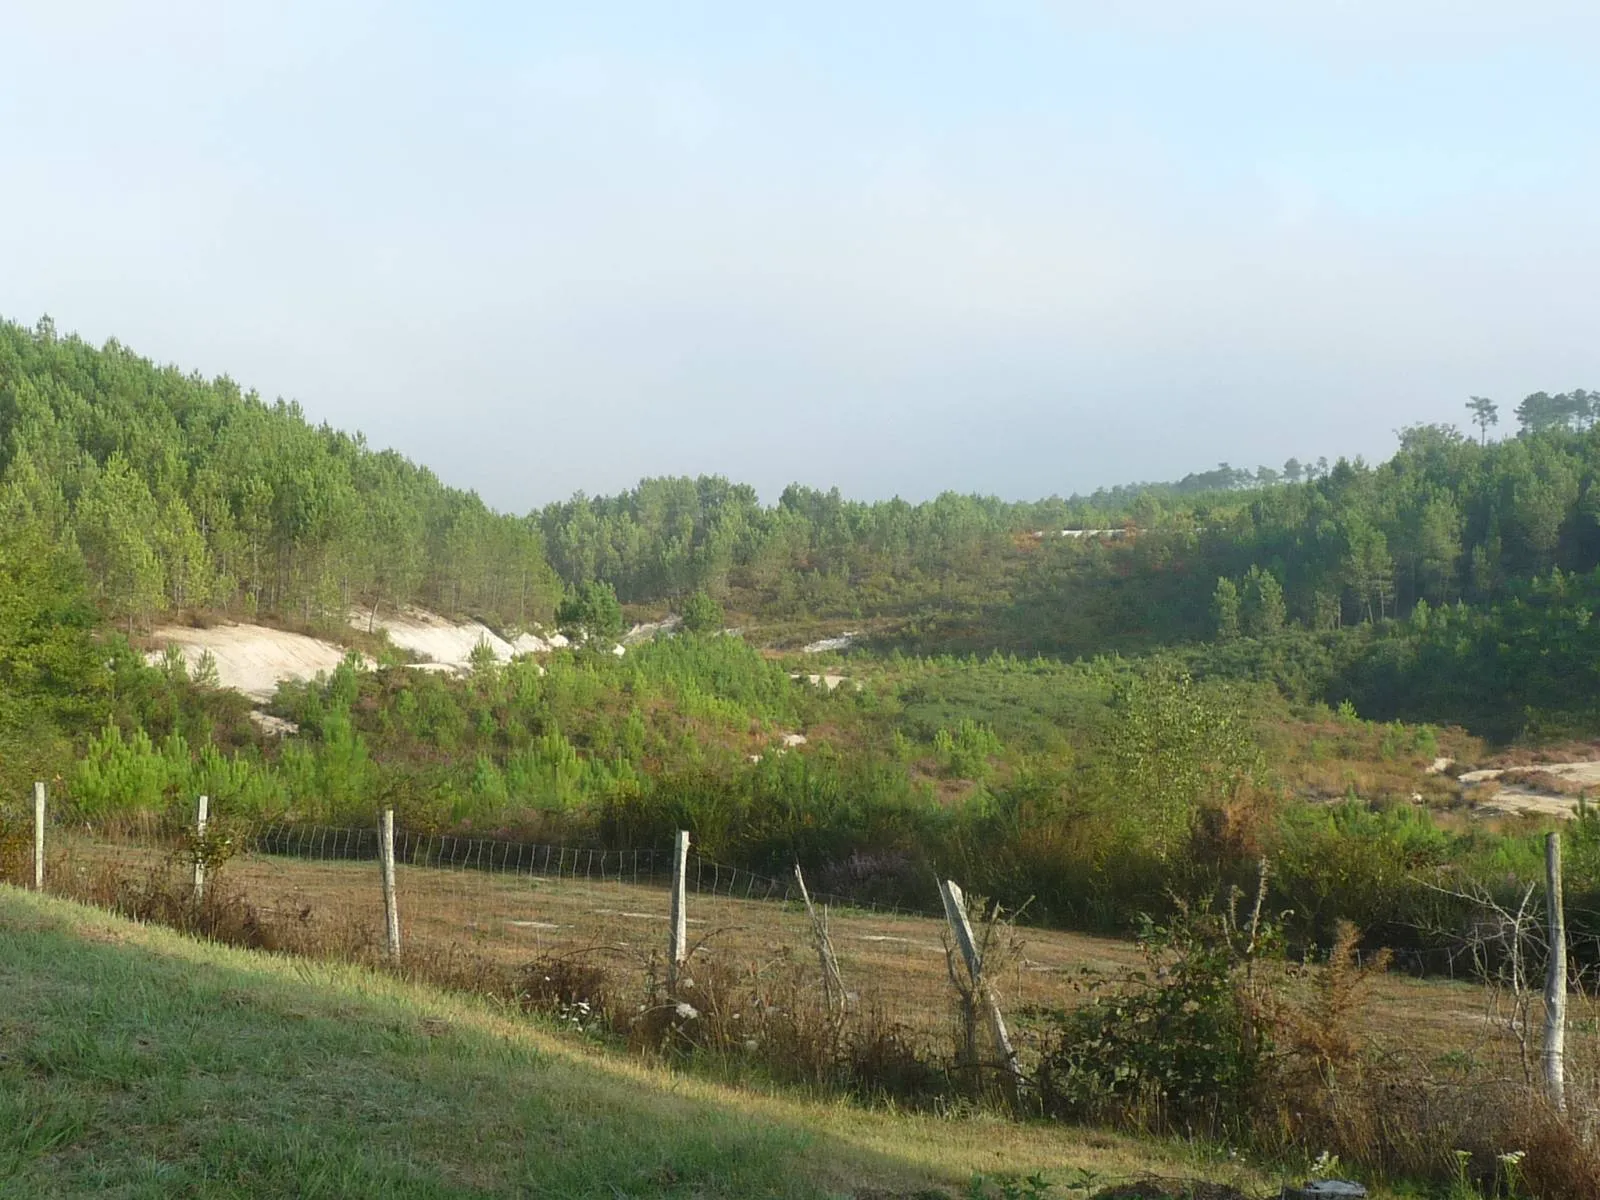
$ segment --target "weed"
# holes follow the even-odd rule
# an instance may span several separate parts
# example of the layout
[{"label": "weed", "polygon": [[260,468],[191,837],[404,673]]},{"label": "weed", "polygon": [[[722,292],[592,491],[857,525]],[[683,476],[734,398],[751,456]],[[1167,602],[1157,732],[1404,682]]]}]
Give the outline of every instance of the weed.
[{"label": "weed", "polygon": [[558,954],[541,955],[519,971],[516,992],[517,1001],[522,1010],[544,1012],[566,1027],[581,1034],[596,1034],[611,1030],[622,1015],[610,988],[606,970],[592,960],[593,948]]}]

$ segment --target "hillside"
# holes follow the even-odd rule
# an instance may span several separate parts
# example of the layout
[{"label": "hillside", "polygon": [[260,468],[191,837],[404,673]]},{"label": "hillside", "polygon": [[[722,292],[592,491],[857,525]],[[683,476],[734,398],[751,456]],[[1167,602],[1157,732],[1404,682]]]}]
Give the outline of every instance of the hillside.
[{"label": "hillside", "polygon": [[113,341],[98,349],[52,328],[0,322],[0,525],[11,545],[52,545],[102,618],[135,633],[169,612],[214,611],[233,621],[265,613],[313,632],[343,629],[353,609],[392,614],[407,605],[487,621],[495,638],[515,635],[615,596],[649,616],[709,596],[762,641],[788,646],[858,627],[875,646],[927,653],[1041,653],[1068,658],[1179,647],[1200,657],[1195,669],[1270,679],[1298,699],[1353,700],[1365,716],[1464,724],[1494,739],[1565,736],[1600,727],[1594,679],[1568,665],[1595,660],[1586,615],[1599,600],[1600,528],[1593,519],[1600,455],[1592,392],[1534,393],[1517,408],[1520,435],[1491,443],[1439,425],[1407,428],[1391,461],[1199,472],[1180,482],[1023,502],[948,493],[926,502],[860,502],[795,484],[767,505],[748,487],[715,477],[649,479],[617,497],[577,497],[522,516],[497,513],[392,451],[374,452],[361,436],[312,425],[295,404],[266,402],[232,382],[158,367]]},{"label": "hillside", "polygon": [[[1482,742],[1587,740],[1600,730],[1595,524],[1585,516],[1600,456],[1589,400],[1504,442],[1476,443],[1446,428],[1409,429],[1391,463],[1199,476],[1189,483],[1023,505],[948,494],[925,504],[857,504],[796,486],[769,507],[727,481],[651,480],[621,497],[573,500],[524,519],[497,515],[408,462],[217,381],[155,367],[115,343],[96,349],[45,326],[0,326],[0,783],[12,804],[40,777],[88,820],[180,810],[201,790],[234,819],[369,823],[384,802],[411,828],[491,830],[604,847],[664,845],[679,827],[723,860],[776,875],[798,860],[859,896],[926,901],[935,869],[1048,922],[1125,932],[1194,888],[1247,887],[1262,853],[1279,862],[1271,884],[1298,943],[1327,946],[1341,918],[1425,958],[1440,951],[1417,926],[1431,906],[1417,872],[1455,870],[1537,878],[1537,824],[1483,821],[1473,793],[1423,769],[1442,753],[1473,769],[1502,765]],[[695,618],[616,659],[531,632],[556,617],[608,646],[627,628],[618,593],[640,620],[674,604]],[[452,673],[338,668],[349,647],[384,665],[428,657]],[[249,700],[191,676],[209,642],[216,658]],[[229,641],[255,617],[285,665]],[[145,660],[165,639],[185,646],[185,660]],[[809,676],[850,678],[850,688],[806,686]],[[1574,894],[1592,886],[1580,855]],[[790,656],[771,645],[829,649]]]},{"label": "hillside", "polygon": [[[686,830],[699,860],[771,880],[803,872],[836,902],[938,911],[940,878],[1036,927],[1187,946],[1200,978],[1157,974],[1158,1021],[1120,1030],[1121,1004],[1082,1014],[1066,960],[1047,962],[1020,994],[1047,1040],[1037,1059],[1051,1116],[1281,1153],[1340,1147],[1367,1171],[1438,1180],[1450,1165],[1414,1139],[1469,1136],[1486,1171],[1522,1132],[1527,1095],[1495,1086],[1492,1112],[1418,1134],[1359,1086],[1383,1075],[1384,1055],[1352,1038],[1331,1049],[1289,1026],[1329,1106],[1368,1105],[1383,1138],[1284,1106],[1258,1084],[1274,1059],[1244,998],[1261,949],[1283,964],[1328,961],[1334,980],[1391,962],[1421,975],[1470,971],[1475,983],[1525,988],[1530,900],[1543,884],[1547,832],[1560,825],[1573,965],[1592,970],[1600,943],[1600,604],[1600,437],[1587,391],[1522,406],[1523,433],[1494,443],[1439,426],[1406,429],[1390,462],[1195,475],[1189,481],[1032,503],[957,496],[863,504],[795,485],[770,505],[726,479],[649,479],[622,496],[574,499],[522,517],[496,513],[401,457],[306,420],[298,408],[147,363],[114,342],[98,350],[41,326],[0,325],[0,873],[22,880],[33,782],[45,781],[54,822],[114,842],[129,830],[153,831],[167,866],[253,843],[263,829],[367,829],[391,809],[404,836],[564,848],[598,859],[663,852]],[[838,1182],[788,1163],[781,1104],[751,1160],[805,1195]],[[1483,1062],[1445,1043],[1426,1065],[1446,1097],[1483,1093]],[[963,1068],[935,1036],[913,1057],[943,1104]],[[404,1161],[349,1153],[351,1180],[406,1179]],[[721,1194],[714,1137],[686,1194]],[[939,952],[925,930],[917,986],[943,992]],[[570,923],[615,943],[627,905]],[[473,1173],[452,1147],[436,1151],[458,1172],[415,1187],[472,1187]],[[210,840],[189,838],[197,796],[210,801]],[[441,952],[489,933],[444,923]],[[1548,1183],[1544,1196],[1586,1195],[1592,1163],[1576,1185]],[[1225,1031],[1161,1032],[1200,1013]],[[1174,1044],[1227,1056],[1227,1063],[1172,1056]],[[1375,1073],[1326,1071],[1328,1054]],[[905,1050],[904,1028],[869,1050]],[[137,1040],[116,1070],[141,1071]]]},{"label": "hillside", "polygon": [[715,1084],[638,1065],[471,1001],[361,970],[229,950],[0,886],[0,972],[10,1001],[0,1019],[0,1195],[37,1197],[81,1194],[339,1197],[461,1197],[515,1194],[569,1198],[633,1196],[729,1197],[932,1197],[963,1192],[974,1175],[1046,1173],[1062,1181],[1086,1167],[1106,1180],[1140,1174],[1194,1175],[1201,1169],[1175,1149],[1055,1128],[911,1117]]},{"label": "hillside", "polygon": [[[793,861],[848,877],[853,892],[924,900],[935,867],[1048,921],[1119,931],[1169,907],[1173,888],[1246,886],[1262,852],[1280,860],[1275,899],[1296,913],[1297,937],[1325,946],[1341,917],[1420,951],[1416,907],[1395,867],[1538,872],[1535,827],[1482,827],[1467,793],[1421,770],[1440,754],[1492,769],[1488,742],[1586,741],[1600,731],[1599,527],[1587,516],[1600,462],[1589,392],[1556,411],[1525,404],[1523,435],[1493,444],[1438,427],[1407,430],[1390,463],[1199,474],[1185,484],[1026,504],[947,494],[925,504],[859,503],[796,486],[769,506],[727,480],[652,480],[619,497],[573,500],[524,518],[497,514],[413,464],[219,381],[154,366],[114,342],[98,349],[41,325],[0,329],[0,783],[11,798],[46,777],[88,818],[168,811],[202,789],[236,818],[371,822],[381,799],[413,827],[521,830],[604,847],[659,844],[685,826],[715,855],[774,874]],[[694,616],[614,662],[533,630],[555,620],[605,646],[670,605]],[[419,656],[463,675],[338,669],[349,647],[388,667]],[[193,676],[208,645],[250,702]],[[252,619],[272,627],[276,665],[234,640]],[[1323,878],[1334,846],[1369,887]],[[167,641],[185,646],[185,659],[145,659]],[[811,675],[852,680],[834,692],[804,685]],[[791,657],[770,647],[830,647]],[[515,650],[545,661],[505,664]]]}]

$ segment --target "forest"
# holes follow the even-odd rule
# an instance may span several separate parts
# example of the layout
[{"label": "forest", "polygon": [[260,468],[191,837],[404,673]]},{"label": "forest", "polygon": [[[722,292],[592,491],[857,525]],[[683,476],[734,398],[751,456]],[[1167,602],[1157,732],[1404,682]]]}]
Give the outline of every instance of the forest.
[{"label": "forest", "polygon": [[[1374,468],[1358,460],[1242,470],[1223,465],[1172,484],[1146,484],[1024,503],[946,493],[931,501],[859,503],[794,483],[768,506],[750,488],[719,477],[648,479],[617,497],[576,497],[521,516],[497,513],[392,451],[373,451],[362,437],[311,424],[295,403],[267,402],[224,377],[212,380],[153,365],[113,341],[98,349],[56,333],[47,318],[33,328],[0,323],[0,511],[9,530],[33,529],[81,558],[96,606],[132,629],[161,612],[194,609],[310,620],[361,605],[418,603],[514,628],[551,620],[564,593],[602,582],[625,604],[674,607],[701,591],[743,615],[785,621],[840,617],[884,622],[890,635],[931,650],[989,650],[1074,656],[1301,627],[1316,632],[1410,616],[1418,606],[1500,605],[1554,570],[1586,576],[1600,564],[1600,524],[1594,486],[1600,453],[1592,392],[1534,393],[1516,407],[1519,435],[1490,443],[1441,425],[1406,428],[1393,459]],[[1498,411],[1490,400],[1468,404],[1486,432]]]},{"label": "forest", "polygon": [[[1537,873],[1537,827],[1464,824],[1440,807],[1407,803],[1415,777],[1431,759],[1597,734],[1600,437],[1592,392],[1537,393],[1516,406],[1517,435],[1491,440],[1499,407],[1479,397],[1466,404],[1477,438],[1440,425],[1406,428],[1391,460],[1197,472],[1183,480],[1024,503],[948,493],[926,503],[857,503],[795,484],[770,505],[721,478],[647,480],[618,497],[578,497],[523,516],[500,514],[398,455],[307,420],[299,407],[145,361],[114,342],[97,349],[41,323],[0,325],[0,771],[8,803],[34,778],[52,778],[87,818],[168,811],[203,790],[236,819],[363,823],[386,804],[409,826],[621,846],[655,844],[685,826],[709,855],[774,873],[799,859],[834,891],[894,901],[926,901],[932,868],[958,871],[982,892],[1044,920],[1106,930],[1249,878],[1263,853],[1296,938],[1325,946],[1343,918],[1425,958],[1438,900],[1418,874],[1448,868],[1507,883]],[[354,656],[329,677],[283,684],[268,709],[299,732],[277,739],[251,721],[250,702],[172,656],[149,660],[140,636],[156,619],[269,621],[346,638],[351,609],[410,605],[475,617],[506,631],[556,623],[580,641],[539,661],[480,661],[463,677],[409,671],[389,648],[373,673]],[[615,656],[605,650],[626,619],[683,613],[683,631]],[[1600,888],[1599,824],[1576,824],[1574,892]],[[856,648],[819,657],[789,653],[814,630],[860,629]],[[849,677],[833,691],[803,678],[821,667]]]}]

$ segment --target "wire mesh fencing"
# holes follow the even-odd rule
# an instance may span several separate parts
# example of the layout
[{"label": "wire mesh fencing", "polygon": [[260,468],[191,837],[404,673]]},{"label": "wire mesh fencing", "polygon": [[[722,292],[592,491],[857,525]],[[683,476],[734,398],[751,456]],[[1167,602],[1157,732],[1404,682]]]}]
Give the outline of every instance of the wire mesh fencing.
[{"label": "wire mesh fencing", "polygon": [[[396,830],[395,851],[402,968],[424,978],[489,992],[513,979],[561,979],[577,968],[604,975],[614,1002],[636,1012],[658,993],[668,970],[673,850],[663,847],[604,848]],[[46,889],[209,936],[310,956],[378,963],[385,958],[386,919],[378,829],[213,820],[203,837],[185,813],[104,821],[63,810],[47,828]],[[826,1009],[825,993],[833,986],[853,1013],[866,1011],[925,1046],[948,1043],[952,1006],[945,918],[938,915],[813,890],[812,901],[828,915],[837,981],[818,965],[817,937],[794,878],[764,874],[691,852],[685,861],[686,931],[690,979],[733,978],[770,1010],[794,1011],[797,994]],[[1075,958],[1063,953],[1017,966],[1006,984],[1011,999],[1029,1004],[1055,1000]],[[205,860],[205,910],[190,902],[194,861]]]},{"label": "wire mesh fencing", "polygon": [[[503,839],[395,831],[396,861],[406,866],[552,878],[666,887],[672,880],[672,849],[651,847],[623,849],[515,842]],[[314,826],[297,823],[269,823],[246,834],[246,848],[254,854],[321,861],[376,861],[380,854],[378,829]],[[686,890],[692,895],[795,904],[801,903],[800,889],[793,875],[783,879],[721,862],[697,853],[692,842],[685,877]],[[940,908],[884,904],[871,900],[812,889],[812,902],[836,909],[852,909],[881,915],[939,917]]]}]

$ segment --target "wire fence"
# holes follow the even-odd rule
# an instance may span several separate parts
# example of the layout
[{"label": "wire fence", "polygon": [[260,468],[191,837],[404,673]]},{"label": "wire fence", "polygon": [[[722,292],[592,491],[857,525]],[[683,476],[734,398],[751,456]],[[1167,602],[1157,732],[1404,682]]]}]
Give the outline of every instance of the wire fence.
[{"label": "wire fence", "polygon": [[[809,894],[820,913],[807,912],[799,881],[721,862],[688,848],[682,876],[685,904],[673,889],[676,848],[578,846],[394,830],[395,873],[381,870],[383,838],[379,828],[213,819],[202,834],[197,809],[106,820],[68,805],[47,810],[43,890],[226,940],[307,956],[374,962],[385,956],[448,986],[499,987],[506,975],[563,979],[579,969],[599,971],[617,1012],[640,1012],[680,962],[709,979],[731,979],[764,1004],[783,1010],[788,983],[889,1024],[919,1046],[936,1047],[949,1038],[951,1013],[951,922],[944,908],[888,904],[824,887]],[[1060,1002],[1062,981],[1081,957],[1069,938],[1050,935],[1052,945],[1006,950],[1005,989],[1017,1005],[1041,1007]],[[31,853],[13,869],[0,855],[0,876],[32,884]],[[869,874],[873,863],[850,867]]]},{"label": "wire fence", "polygon": [[[395,831],[395,861],[411,868],[668,887],[673,877],[673,851],[666,847],[609,848],[592,846],[522,842],[501,838]],[[378,862],[381,836],[377,827],[344,827],[281,821],[240,825],[237,821],[217,825],[215,835],[231,839],[230,853],[323,862]],[[47,828],[101,842],[155,849],[173,849],[189,844],[195,828],[170,814],[126,814],[100,820],[53,806],[47,813]],[[801,904],[800,888],[792,873],[780,878],[701,855],[692,842],[686,865],[685,891],[695,895],[795,905]],[[943,908],[937,904],[887,903],[867,895],[814,887],[818,880],[807,878],[811,901],[835,909],[887,916],[943,918]]]},{"label": "wire fence", "polygon": [[[666,887],[673,877],[672,850],[652,848],[615,849],[515,842],[499,839],[395,831],[395,860],[405,866]],[[378,829],[315,826],[296,823],[272,823],[247,832],[241,849],[254,854],[317,861],[377,861],[381,850]],[[801,903],[797,880],[777,878],[708,858],[691,849],[684,878],[686,890],[697,895],[791,904]],[[941,908],[881,904],[870,899],[812,890],[812,902],[836,908],[860,910],[878,915],[940,917]]]}]

